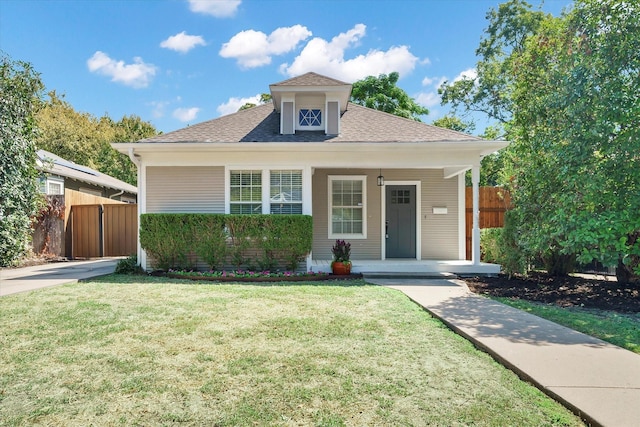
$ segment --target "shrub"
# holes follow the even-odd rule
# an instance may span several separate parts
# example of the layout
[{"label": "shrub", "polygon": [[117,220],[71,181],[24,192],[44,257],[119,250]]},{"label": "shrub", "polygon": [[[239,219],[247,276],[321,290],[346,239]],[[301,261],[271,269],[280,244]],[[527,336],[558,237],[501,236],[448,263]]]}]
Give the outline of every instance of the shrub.
[{"label": "shrub", "polygon": [[510,276],[517,274],[526,274],[529,260],[518,243],[515,226],[510,211],[505,213],[505,224],[503,228],[491,228],[481,230],[481,252],[485,261],[500,264],[504,272]]},{"label": "shrub", "polygon": [[142,269],[138,263],[137,255],[132,255],[128,257],[119,261],[117,264],[114,272],[117,274],[138,274],[142,273]]},{"label": "shrub", "polygon": [[154,260],[157,267],[163,270],[167,270],[170,268],[189,268],[188,256],[193,242],[193,231],[190,223],[188,214],[143,214],[140,218],[140,245]]},{"label": "shrub", "polygon": [[190,255],[196,255],[214,271],[229,262],[237,269],[243,267],[251,268],[257,265],[264,269],[271,269],[280,264],[285,265],[287,269],[295,270],[300,262],[310,252],[312,244],[312,220],[310,216],[302,215],[234,215],[212,214],[142,214],[140,222],[140,244],[153,259],[157,268],[165,270],[190,268]]}]

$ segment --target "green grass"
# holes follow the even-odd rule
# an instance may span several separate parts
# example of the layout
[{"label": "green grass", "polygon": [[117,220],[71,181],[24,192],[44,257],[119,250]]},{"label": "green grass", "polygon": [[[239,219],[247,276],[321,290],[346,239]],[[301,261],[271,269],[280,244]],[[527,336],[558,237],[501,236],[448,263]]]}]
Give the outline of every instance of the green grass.
[{"label": "green grass", "polygon": [[579,307],[560,307],[550,304],[545,304],[507,298],[494,298],[503,303],[581,332],[603,340],[631,351],[640,354],[640,313],[630,314],[625,314],[609,311],[590,309]]},{"label": "green grass", "polygon": [[461,425],[508,426],[583,425],[578,418],[459,337],[398,292],[359,281],[287,285],[216,285],[164,279],[113,275],[91,281],[0,298],[0,426],[43,425],[118,425],[315,426]]}]

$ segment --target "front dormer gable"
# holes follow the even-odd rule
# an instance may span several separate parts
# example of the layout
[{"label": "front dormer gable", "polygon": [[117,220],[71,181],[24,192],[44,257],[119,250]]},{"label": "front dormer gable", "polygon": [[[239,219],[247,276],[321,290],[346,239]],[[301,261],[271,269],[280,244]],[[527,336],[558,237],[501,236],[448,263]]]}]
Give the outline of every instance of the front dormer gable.
[{"label": "front dormer gable", "polygon": [[275,110],[280,113],[280,134],[293,134],[297,131],[321,131],[329,135],[338,135],[340,131],[340,118],[346,109],[351,93],[352,85],[347,83],[311,72],[269,86]]}]

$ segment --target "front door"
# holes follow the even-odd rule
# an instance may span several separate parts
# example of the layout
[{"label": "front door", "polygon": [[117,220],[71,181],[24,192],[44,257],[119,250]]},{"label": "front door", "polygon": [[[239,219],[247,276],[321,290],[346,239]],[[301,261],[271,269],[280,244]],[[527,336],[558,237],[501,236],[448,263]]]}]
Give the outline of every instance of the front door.
[{"label": "front door", "polygon": [[386,190],[386,258],[416,258],[416,186],[412,185],[387,185]]}]

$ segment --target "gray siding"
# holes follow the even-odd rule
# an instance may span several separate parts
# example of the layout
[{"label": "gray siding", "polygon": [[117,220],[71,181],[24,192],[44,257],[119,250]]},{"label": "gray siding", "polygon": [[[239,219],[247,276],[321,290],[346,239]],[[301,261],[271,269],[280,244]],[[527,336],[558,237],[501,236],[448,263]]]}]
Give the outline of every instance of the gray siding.
[{"label": "gray siding", "polygon": [[[459,258],[458,246],[459,242],[458,235],[458,177],[451,178],[446,180],[442,178],[443,172],[439,170],[428,170],[426,179],[422,184],[422,259],[441,260],[455,260]],[[433,207],[447,207],[447,215],[433,215]]]},{"label": "gray siding", "polygon": [[283,102],[282,111],[282,134],[291,134],[295,133],[294,126],[294,102]]},{"label": "gray siding", "polygon": [[327,102],[327,129],[326,133],[330,135],[335,135],[339,134],[339,114],[340,112],[338,106],[338,102]]},{"label": "gray siding", "polygon": [[381,247],[381,220],[380,216],[381,190],[376,184],[377,170],[362,170],[350,169],[346,170],[326,169],[321,170],[316,169],[313,178],[313,221],[314,225],[313,248],[313,259],[327,260],[332,259],[331,248],[336,240],[328,239],[328,191],[327,184],[329,175],[367,175],[367,187],[366,191],[367,209],[367,239],[348,239],[352,246],[352,260],[363,260],[380,259]]},{"label": "gray siding", "polygon": [[[421,226],[421,251],[423,260],[458,260],[458,182],[456,177],[444,181],[442,170],[387,169],[382,171],[386,182],[395,181],[420,181],[422,189],[420,222]],[[381,188],[376,186],[376,178],[379,174],[379,170],[366,170],[350,169],[346,170],[326,169],[316,169],[313,178],[313,208],[314,228],[313,259],[326,260],[332,259],[331,247],[335,241],[328,238],[328,196],[327,179],[328,175],[367,175],[367,240],[349,239],[352,245],[352,260],[364,259],[373,260],[381,258]],[[447,207],[448,212],[444,215],[433,215],[433,207]]]},{"label": "gray siding", "polygon": [[146,212],[151,213],[225,213],[224,199],[224,167],[146,167]]}]

